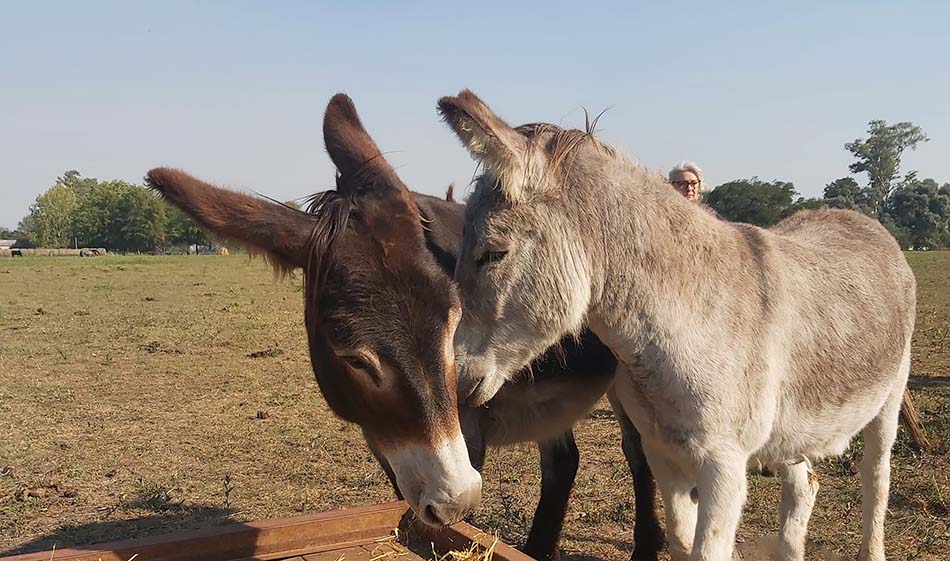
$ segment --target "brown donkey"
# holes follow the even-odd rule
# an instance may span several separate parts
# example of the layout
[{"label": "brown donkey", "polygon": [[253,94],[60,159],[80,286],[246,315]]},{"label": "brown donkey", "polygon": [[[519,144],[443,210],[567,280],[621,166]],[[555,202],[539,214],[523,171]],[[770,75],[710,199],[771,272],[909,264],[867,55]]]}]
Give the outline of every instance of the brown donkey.
[{"label": "brown donkey", "polygon": [[[451,276],[457,258],[463,214],[462,205],[408,192],[364,129],[349,98],[337,94],[328,107],[323,130],[328,151],[338,169],[337,189],[314,196],[307,213],[209,185],[178,171],[159,168],[148,173],[147,183],[216,235],[243,243],[260,252],[280,270],[304,269],[305,315],[313,369],[323,394],[334,413],[361,426],[370,447],[393,482],[397,494],[405,498],[423,521],[435,525],[456,521],[478,500],[480,481],[468,459],[480,468],[486,446],[528,441],[541,441],[542,494],[525,550],[538,559],[556,558],[560,531],[579,458],[571,428],[608,389],[617,361],[592,333],[564,342],[532,364],[533,378],[523,377],[505,386],[487,408],[462,408],[461,417],[469,454],[461,443],[452,340],[460,309]],[[653,482],[635,430],[620,410],[624,449],[636,481],[637,515],[635,559],[654,559],[662,541],[654,509]],[[432,495],[428,489],[447,484],[448,492]],[[432,348],[431,340],[443,341],[439,348]]]}]

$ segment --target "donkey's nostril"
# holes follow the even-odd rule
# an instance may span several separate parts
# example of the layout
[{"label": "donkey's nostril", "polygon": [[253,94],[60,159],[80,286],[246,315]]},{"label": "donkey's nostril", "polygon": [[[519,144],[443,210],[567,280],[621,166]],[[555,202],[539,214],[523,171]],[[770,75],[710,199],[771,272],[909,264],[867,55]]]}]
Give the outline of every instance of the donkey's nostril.
[{"label": "donkey's nostril", "polygon": [[427,520],[425,521],[433,525],[444,525],[444,522],[439,518],[434,509],[433,505],[429,504],[424,507],[424,516]]}]

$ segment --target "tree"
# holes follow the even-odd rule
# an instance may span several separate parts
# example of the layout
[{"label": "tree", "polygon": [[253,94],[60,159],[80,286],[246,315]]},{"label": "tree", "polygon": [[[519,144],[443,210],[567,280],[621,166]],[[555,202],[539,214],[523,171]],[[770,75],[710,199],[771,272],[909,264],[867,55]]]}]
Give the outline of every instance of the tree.
[{"label": "tree", "polygon": [[36,220],[33,214],[28,214],[18,223],[17,231],[21,234],[17,239],[16,247],[31,248],[36,247],[36,243],[34,241],[33,234],[37,229]]},{"label": "tree", "polygon": [[82,178],[80,173],[75,170],[68,170],[61,177],[57,178],[56,185],[62,185],[71,189],[81,200],[98,182],[95,178]]},{"label": "tree", "polygon": [[74,229],[81,244],[88,247],[104,247],[114,250],[119,250],[122,244],[122,236],[119,229],[118,205],[124,191],[132,187],[120,181],[97,183],[86,192],[74,214]]},{"label": "tree", "polygon": [[77,196],[71,188],[60,184],[56,184],[37,198],[35,202],[30,208],[29,218],[21,222],[21,228],[24,234],[35,244],[41,247],[60,248],[72,245],[73,224],[73,213],[78,204]]},{"label": "tree", "polygon": [[4,227],[0,227],[0,239],[7,240],[15,240],[19,234],[19,232],[15,230]]},{"label": "tree", "polygon": [[920,127],[910,122],[901,122],[891,125],[882,120],[871,120],[867,130],[868,138],[856,140],[845,144],[845,148],[853,154],[857,160],[848,167],[852,173],[867,173],[869,180],[869,196],[868,207],[872,215],[881,219],[885,204],[895,186],[894,182],[899,175],[901,156],[906,149],[916,149],[917,145],[929,141]]},{"label": "tree", "polygon": [[907,248],[917,249],[945,247],[950,243],[950,183],[940,187],[934,179],[917,180],[916,174],[910,173],[894,190],[885,207],[885,223],[903,246]]},{"label": "tree", "polygon": [[788,216],[801,207],[818,206],[818,201],[799,198],[796,203],[795,198],[797,194],[792,183],[779,181],[765,182],[754,177],[750,179],[735,180],[718,186],[709,193],[706,202],[721,215],[730,221],[745,222],[765,227],[769,226]]},{"label": "tree", "polygon": [[824,189],[824,201],[827,206],[834,208],[857,210],[866,214],[872,214],[869,207],[870,197],[870,190],[867,188],[862,188],[853,177],[842,177],[826,185]]},{"label": "tree", "polygon": [[166,230],[166,240],[175,245],[182,245],[188,247],[193,245],[198,246],[205,246],[210,245],[210,239],[207,233],[203,229],[199,227],[186,215],[176,207],[166,204],[166,211],[168,216],[168,220]]},{"label": "tree", "polygon": [[812,210],[822,208],[827,206],[824,200],[816,198],[809,198],[799,197],[789,208],[783,217],[784,218],[800,210]]},{"label": "tree", "polygon": [[100,182],[89,188],[74,213],[74,227],[77,236],[83,245],[106,248],[117,251],[151,251],[163,245],[166,237],[167,205],[143,187],[116,180],[117,181]]},{"label": "tree", "polygon": [[120,248],[129,251],[152,251],[163,245],[165,240],[166,212],[166,204],[154,193],[142,187],[136,186],[130,186],[123,190],[116,207],[117,219],[117,225],[121,238]]}]

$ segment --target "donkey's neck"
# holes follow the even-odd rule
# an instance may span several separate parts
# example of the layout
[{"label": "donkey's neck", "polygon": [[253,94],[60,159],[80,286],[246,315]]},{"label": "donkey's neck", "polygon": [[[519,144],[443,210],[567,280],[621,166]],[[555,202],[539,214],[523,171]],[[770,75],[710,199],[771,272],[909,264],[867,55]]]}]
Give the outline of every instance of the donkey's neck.
[{"label": "donkey's neck", "polygon": [[630,166],[613,183],[584,190],[590,199],[584,202],[599,219],[583,229],[602,227],[601,232],[588,232],[589,253],[592,258],[592,298],[588,314],[590,326],[622,360],[633,360],[659,335],[665,340],[695,338],[695,331],[713,320],[723,295],[716,290],[730,273],[730,261],[735,249],[736,231],[732,225],[719,220],[703,206],[689,202],[657,177]]}]

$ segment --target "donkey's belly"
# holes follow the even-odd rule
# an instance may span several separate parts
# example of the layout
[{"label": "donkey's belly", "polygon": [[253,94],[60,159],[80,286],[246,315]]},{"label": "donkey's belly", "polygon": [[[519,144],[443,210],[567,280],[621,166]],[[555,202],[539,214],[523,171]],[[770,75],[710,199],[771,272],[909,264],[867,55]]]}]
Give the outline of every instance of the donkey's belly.
[{"label": "donkey's belly", "polygon": [[765,445],[754,453],[754,457],[764,464],[771,465],[797,461],[804,457],[813,462],[829,457],[838,456],[845,452],[853,438],[876,416],[887,397],[889,391],[880,391],[816,412],[805,412],[785,404],[780,407],[773,425],[773,429]]},{"label": "donkey's belly", "polygon": [[[642,366],[626,365],[614,380],[618,397],[643,438],[644,446],[651,458],[657,457],[678,466],[683,473],[695,475],[700,460],[723,453],[738,454],[743,462],[762,457],[763,464],[775,464],[800,459],[801,454],[814,451],[815,435],[801,432],[802,425],[786,422],[778,396],[777,384],[765,384],[743,394],[737,389],[730,390],[733,395],[704,391],[679,382],[673,375],[661,376]],[[842,438],[820,438],[820,449],[842,448],[850,438],[853,432]]]}]

